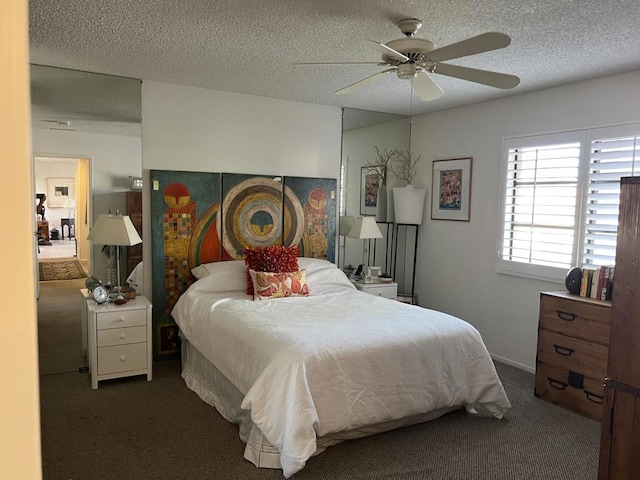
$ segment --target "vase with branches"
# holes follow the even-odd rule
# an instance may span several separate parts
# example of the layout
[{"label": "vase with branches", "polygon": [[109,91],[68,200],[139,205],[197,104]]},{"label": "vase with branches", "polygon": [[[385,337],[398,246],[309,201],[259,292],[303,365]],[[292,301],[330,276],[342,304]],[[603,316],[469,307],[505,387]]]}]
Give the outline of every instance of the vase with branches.
[{"label": "vase with branches", "polygon": [[426,193],[425,189],[414,188],[413,181],[417,173],[418,165],[421,159],[421,155],[415,156],[410,149],[409,145],[405,145],[405,149],[394,149],[393,154],[393,160],[389,165],[389,170],[390,174],[397,178],[406,182],[406,187],[393,188],[395,221],[399,224],[413,224],[417,225],[421,224],[424,204]]},{"label": "vase with branches", "polygon": [[416,158],[408,145],[405,145],[405,149],[403,150],[396,148],[391,151],[391,161],[388,162],[388,171],[395,177],[406,182],[410,186],[417,173],[418,164],[421,159],[419,154]]}]

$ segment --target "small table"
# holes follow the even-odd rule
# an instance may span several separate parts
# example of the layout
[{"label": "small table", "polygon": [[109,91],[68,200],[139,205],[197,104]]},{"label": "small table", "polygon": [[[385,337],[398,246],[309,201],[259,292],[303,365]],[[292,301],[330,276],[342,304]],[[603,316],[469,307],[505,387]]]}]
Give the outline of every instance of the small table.
[{"label": "small table", "polygon": [[112,303],[107,303],[100,305],[91,300],[86,301],[88,324],[87,328],[89,361],[92,389],[98,389],[98,381],[144,374],[149,382],[152,378],[152,304],[143,296],[139,296],[123,305],[116,305]]},{"label": "small table", "polygon": [[64,240],[64,228],[66,224],[68,231],[68,239],[70,240],[75,237],[75,219],[73,218],[61,218],[61,239]]}]

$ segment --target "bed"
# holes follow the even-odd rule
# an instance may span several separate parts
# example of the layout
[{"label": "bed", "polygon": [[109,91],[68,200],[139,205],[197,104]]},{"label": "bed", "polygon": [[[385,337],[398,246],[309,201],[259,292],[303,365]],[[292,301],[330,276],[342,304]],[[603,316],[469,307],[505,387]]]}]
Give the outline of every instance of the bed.
[{"label": "bed", "polygon": [[259,467],[281,468],[287,478],[303,468],[309,458],[336,443],[436,418],[454,409],[465,408],[472,413],[479,405],[500,419],[511,406],[478,330],[467,322],[443,313],[374,296],[357,290],[339,268],[325,260],[299,258],[299,268],[305,271],[310,295],[255,301],[246,292],[246,268],[241,260],[200,266],[199,277],[179,299],[172,312],[182,338],[182,375],[188,387],[213,406],[229,421],[239,425],[241,438],[246,444],[244,457]]}]

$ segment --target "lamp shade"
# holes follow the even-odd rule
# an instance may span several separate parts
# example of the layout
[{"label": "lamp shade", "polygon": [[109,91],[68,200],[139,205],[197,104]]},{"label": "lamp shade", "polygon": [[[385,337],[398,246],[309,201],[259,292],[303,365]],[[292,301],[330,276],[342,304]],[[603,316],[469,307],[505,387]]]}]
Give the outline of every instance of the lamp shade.
[{"label": "lamp shade", "polygon": [[347,236],[352,228],[355,221],[355,218],[352,216],[340,216],[339,223],[339,235],[343,236]]},{"label": "lamp shade", "polygon": [[94,237],[95,239],[97,233],[102,229],[102,225],[104,222],[106,218],[111,216],[111,214],[99,214],[98,217],[94,223],[93,227],[90,230],[90,232],[87,238],[89,240],[94,240]]},{"label": "lamp shade", "polygon": [[367,239],[384,238],[376,222],[374,217],[356,217],[354,224],[348,234],[349,237],[363,239]]},{"label": "lamp shade", "polygon": [[115,215],[100,215],[93,228],[88,238],[98,245],[132,246],[143,242],[135,228],[129,216]]}]

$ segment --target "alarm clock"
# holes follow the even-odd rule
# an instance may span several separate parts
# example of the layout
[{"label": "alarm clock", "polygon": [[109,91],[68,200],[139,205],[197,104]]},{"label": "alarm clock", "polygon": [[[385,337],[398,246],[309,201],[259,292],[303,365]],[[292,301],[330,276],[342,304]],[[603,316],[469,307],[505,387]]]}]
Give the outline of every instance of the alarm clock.
[{"label": "alarm clock", "polygon": [[101,285],[96,285],[91,292],[91,296],[96,303],[101,304],[106,303],[109,299],[109,290],[105,286]]}]

